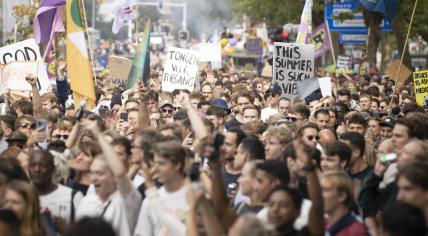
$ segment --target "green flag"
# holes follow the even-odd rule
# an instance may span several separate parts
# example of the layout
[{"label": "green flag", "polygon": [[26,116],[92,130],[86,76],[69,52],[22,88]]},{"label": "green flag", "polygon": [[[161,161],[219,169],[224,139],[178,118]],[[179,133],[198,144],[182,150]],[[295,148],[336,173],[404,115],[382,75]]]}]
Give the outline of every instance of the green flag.
[{"label": "green flag", "polygon": [[149,48],[150,42],[150,36],[151,18],[149,17],[146,23],[141,43],[138,46],[132,65],[130,73],[128,79],[127,90],[133,87],[140,78],[146,86],[150,75],[150,52]]}]

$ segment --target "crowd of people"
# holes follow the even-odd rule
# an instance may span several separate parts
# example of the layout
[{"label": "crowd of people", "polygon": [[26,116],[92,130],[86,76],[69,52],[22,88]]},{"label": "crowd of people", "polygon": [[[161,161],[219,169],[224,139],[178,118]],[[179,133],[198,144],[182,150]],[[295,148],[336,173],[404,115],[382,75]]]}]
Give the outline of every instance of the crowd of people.
[{"label": "crowd of people", "polygon": [[[200,68],[200,84],[194,91],[176,90],[171,93],[161,91],[162,69],[158,64],[152,67],[151,76],[130,89],[111,87],[106,77],[96,77],[96,108],[72,103],[65,62],[61,60],[58,72],[56,93],[39,94],[35,76],[28,76],[27,81],[32,87],[32,98],[17,98],[8,92],[2,96],[0,155],[0,235],[18,236],[65,235],[118,235],[122,236],[199,235],[261,236],[266,235],[387,235],[392,236],[425,235],[428,222],[428,119],[424,109],[416,104],[412,85],[395,85],[391,78],[375,74],[362,76],[331,75],[333,96],[310,101],[297,98],[292,101],[282,96],[281,87],[272,84],[272,77],[248,76],[237,68],[226,64],[220,69]],[[325,76],[320,69],[318,76]]]}]

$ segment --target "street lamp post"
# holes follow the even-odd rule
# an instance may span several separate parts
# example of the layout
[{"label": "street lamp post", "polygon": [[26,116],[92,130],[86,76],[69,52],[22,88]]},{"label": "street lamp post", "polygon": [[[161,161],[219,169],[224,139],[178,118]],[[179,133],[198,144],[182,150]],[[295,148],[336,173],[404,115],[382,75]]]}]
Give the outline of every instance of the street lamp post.
[{"label": "street lamp post", "polygon": [[[163,5],[165,5],[165,7],[175,7],[182,8],[182,30],[183,30],[187,31],[187,3],[175,3],[167,2]],[[140,6],[155,6],[155,7],[159,6],[159,2],[147,2],[137,1],[135,5]]]}]

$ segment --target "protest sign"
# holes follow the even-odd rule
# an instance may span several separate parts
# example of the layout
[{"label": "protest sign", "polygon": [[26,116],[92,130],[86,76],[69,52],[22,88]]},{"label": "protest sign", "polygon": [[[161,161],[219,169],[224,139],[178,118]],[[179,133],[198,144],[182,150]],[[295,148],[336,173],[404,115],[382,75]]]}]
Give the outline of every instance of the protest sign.
[{"label": "protest sign", "polygon": [[298,91],[298,96],[303,99],[307,102],[311,102],[319,99],[322,98],[322,94],[319,82],[317,78],[311,78],[303,81],[299,84]]},{"label": "protest sign", "polygon": [[336,73],[341,74],[352,74],[354,70],[353,64],[354,64],[352,56],[350,56],[339,55],[337,60],[336,69]]},{"label": "protest sign", "polygon": [[199,62],[221,62],[221,47],[220,43],[201,43],[198,45],[199,57]]},{"label": "protest sign", "polygon": [[418,104],[426,109],[428,108],[428,70],[423,70],[425,71],[414,72],[413,75],[414,85],[415,91],[416,101]]},{"label": "protest sign", "polygon": [[313,78],[314,74],[314,62],[315,46],[310,44],[276,43],[274,45],[273,72],[273,83],[277,83],[281,87],[283,96],[292,100],[298,96],[298,88],[304,80]]},{"label": "protest sign", "polygon": [[[31,85],[24,79],[29,75],[37,75],[38,71],[38,66],[39,66],[38,62],[34,62],[28,61],[30,62],[12,62],[8,64],[0,70],[0,94],[6,93],[6,90],[17,91],[32,91]],[[38,81],[38,87],[41,87],[40,81]]]},{"label": "protest sign", "polygon": [[398,69],[401,63],[401,69],[397,84],[400,85],[402,85],[412,73],[408,68],[397,59],[398,60],[395,60],[389,65],[385,71],[385,74],[389,76],[390,76],[390,78],[395,80],[396,76],[398,72]]},{"label": "protest sign", "polygon": [[129,74],[132,66],[132,60],[128,59],[129,58],[114,56],[110,56],[109,59],[108,68],[109,66],[110,72],[108,78],[110,82],[110,87],[122,87],[122,88],[126,87],[128,79]]},{"label": "protest sign", "polygon": [[51,91],[51,87],[49,81],[47,73],[47,69],[40,54],[39,47],[36,42],[34,38],[32,38],[23,41],[0,48],[0,64],[8,64],[15,61],[37,61],[39,65],[38,68],[38,78],[40,86],[39,90],[41,94]]},{"label": "protest sign", "polygon": [[323,97],[330,96],[332,96],[332,87],[331,78],[329,77],[323,77],[318,79],[321,91]]},{"label": "protest sign", "polygon": [[309,39],[308,40],[309,43],[314,45],[315,47],[315,58],[322,56],[330,50],[330,40],[325,23],[323,23],[312,31],[312,33]]},{"label": "protest sign", "polygon": [[162,83],[162,91],[171,92],[176,89],[186,89],[190,91],[193,91],[196,78],[198,71],[198,67],[199,57],[198,52],[179,48],[171,47],[168,51],[166,61],[164,68],[163,78]]}]

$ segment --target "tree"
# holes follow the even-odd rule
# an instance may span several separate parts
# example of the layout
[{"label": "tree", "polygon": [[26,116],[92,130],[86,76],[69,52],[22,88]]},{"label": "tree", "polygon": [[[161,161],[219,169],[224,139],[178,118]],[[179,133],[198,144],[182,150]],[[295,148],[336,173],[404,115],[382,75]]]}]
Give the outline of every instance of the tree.
[{"label": "tree", "polygon": [[[397,13],[392,22],[392,25],[394,30],[394,34],[396,38],[397,45],[396,45],[401,55],[402,54],[409,25],[411,16],[415,2],[414,0],[401,0]],[[421,35],[424,40],[428,42],[428,28],[426,22],[426,17],[428,14],[428,2],[423,0],[419,0],[418,2],[412,27],[410,37],[411,38],[417,35]],[[404,52],[404,56],[403,63],[410,68],[412,67],[410,57],[407,47]]]},{"label": "tree", "polygon": [[381,40],[381,30],[380,25],[384,17],[380,13],[367,11],[366,9],[363,9],[363,13],[364,21],[365,25],[369,28],[369,33],[367,51],[367,62],[368,60],[370,66],[376,66],[376,54],[378,47],[379,44]]},{"label": "tree", "polygon": [[[272,28],[289,23],[299,24],[301,15],[305,2],[306,1],[298,0],[300,1],[292,0],[273,0],[269,1],[249,0],[236,0],[234,1],[230,1],[235,11],[239,13],[244,13],[248,15],[252,20],[257,22],[266,21],[269,28]],[[315,25],[322,24],[324,17],[324,8],[325,6],[324,1],[314,1],[313,6],[313,10],[312,15]]]}]

